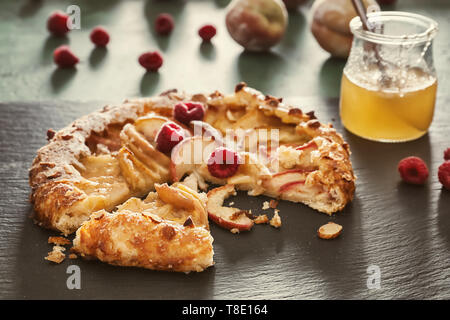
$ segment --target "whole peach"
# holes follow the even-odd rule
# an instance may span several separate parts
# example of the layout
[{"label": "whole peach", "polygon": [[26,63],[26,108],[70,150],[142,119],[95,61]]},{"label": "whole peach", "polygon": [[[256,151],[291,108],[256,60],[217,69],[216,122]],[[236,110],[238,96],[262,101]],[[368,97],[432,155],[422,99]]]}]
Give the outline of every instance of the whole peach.
[{"label": "whole peach", "polygon": [[262,51],[267,50],[279,42],[284,35],[288,21],[288,17],[286,9],[281,0],[234,0],[230,3],[226,17],[226,24],[228,31],[233,39],[247,50],[252,51]]},{"label": "whole peach", "polygon": [[283,1],[285,5],[288,10],[292,10],[295,9],[301,5],[307,2],[309,0],[283,0]]},{"label": "whole peach", "polygon": [[[353,37],[349,27],[349,21],[357,15],[357,14],[350,0],[316,0],[311,9],[311,23],[310,27],[313,34],[321,47],[335,57],[344,58],[348,57],[351,47]],[[379,10],[379,6],[375,0],[363,0],[363,1],[367,9],[370,5],[370,11]]]}]

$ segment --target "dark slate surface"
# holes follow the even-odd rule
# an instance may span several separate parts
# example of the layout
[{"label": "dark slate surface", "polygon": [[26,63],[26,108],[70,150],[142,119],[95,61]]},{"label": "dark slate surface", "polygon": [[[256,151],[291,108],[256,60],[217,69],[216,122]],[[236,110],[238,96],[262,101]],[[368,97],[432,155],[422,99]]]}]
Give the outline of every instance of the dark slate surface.
[{"label": "dark slate surface", "polygon": [[[1,116],[0,121],[0,298],[50,298],[75,299],[79,298],[194,299],[273,299],[426,298],[450,298],[450,192],[442,189],[437,179],[437,168],[442,161],[443,150],[450,145],[450,117],[444,108],[450,103],[449,99],[439,101],[437,113],[429,134],[414,142],[399,144],[382,144],[363,140],[343,130],[339,123],[337,100],[297,99],[292,98],[291,102],[304,107],[305,112],[314,108],[320,120],[332,122],[351,144],[353,166],[358,178],[355,200],[342,212],[331,217],[316,212],[300,204],[281,202],[279,208],[284,225],[279,230],[266,226],[255,226],[251,232],[234,235],[215,226],[211,228],[214,238],[216,266],[202,273],[189,275],[109,266],[96,261],[68,260],[57,266],[43,259],[52,246],[46,243],[48,236],[57,234],[36,226],[29,217],[32,213],[29,197],[27,170],[38,148],[46,143],[45,134],[48,128],[60,128],[80,116],[101,107],[101,103],[72,102],[0,103]],[[399,159],[415,154],[426,160],[430,169],[430,179],[425,187],[408,186],[400,182],[396,169]],[[317,227],[329,221],[334,221],[344,226],[343,235],[332,241],[319,240],[316,235]],[[70,290],[66,288],[67,266],[77,264],[81,269],[81,290]],[[259,214],[265,197],[251,198],[241,194],[232,201],[244,208],[250,208]],[[381,272],[381,289],[367,289],[367,267],[377,265]]]}]

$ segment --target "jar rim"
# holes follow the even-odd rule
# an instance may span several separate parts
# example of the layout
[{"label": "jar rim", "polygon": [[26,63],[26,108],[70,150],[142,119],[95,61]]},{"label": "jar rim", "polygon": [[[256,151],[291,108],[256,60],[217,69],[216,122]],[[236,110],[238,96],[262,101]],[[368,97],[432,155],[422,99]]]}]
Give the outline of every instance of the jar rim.
[{"label": "jar rim", "polygon": [[380,22],[385,21],[389,18],[394,20],[414,22],[428,28],[425,31],[418,33],[399,36],[401,35],[389,35],[377,33],[363,29],[361,20],[359,16],[354,17],[350,22],[350,29],[354,36],[361,39],[380,44],[404,44],[411,45],[420,44],[432,40],[435,36],[438,30],[438,23],[434,20],[425,16],[413,13],[397,11],[381,11],[377,12],[373,12],[366,14],[370,23]]}]

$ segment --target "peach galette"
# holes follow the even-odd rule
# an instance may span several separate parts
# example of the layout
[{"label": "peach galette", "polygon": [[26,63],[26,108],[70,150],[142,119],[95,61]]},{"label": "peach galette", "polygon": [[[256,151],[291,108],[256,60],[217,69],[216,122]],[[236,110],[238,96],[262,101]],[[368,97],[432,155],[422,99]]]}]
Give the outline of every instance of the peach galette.
[{"label": "peach galette", "polygon": [[[112,264],[146,267],[151,269],[185,271],[200,271],[212,264],[212,239],[209,233],[208,218],[223,227],[235,231],[250,230],[257,218],[250,211],[224,206],[224,199],[243,189],[250,195],[266,195],[274,198],[303,203],[321,212],[331,214],[342,209],[353,198],[355,177],[352,170],[349,146],[330,124],[326,125],[319,122],[312,112],[303,113],[301,109],[287,106],[280,99],[262,94],[240,82],[232,95],[218,93],[189,95],[172,89],[156,97],[130,100],[119,106],[109,106],[81,118],[57,132],[48,130],[49,143],[38,151],[30,170],[31,199],[34,204],[35,218],[41,226],[61,231],[64,235],[77,231],[73,249],[83,256],[94,257]],[[220,185],[207,193],[209,185]]]}]

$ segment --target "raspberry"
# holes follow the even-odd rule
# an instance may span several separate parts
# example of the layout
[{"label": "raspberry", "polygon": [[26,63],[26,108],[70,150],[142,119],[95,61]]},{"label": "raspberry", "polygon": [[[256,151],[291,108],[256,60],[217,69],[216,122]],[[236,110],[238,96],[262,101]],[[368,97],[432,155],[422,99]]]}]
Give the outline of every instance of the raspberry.
[{"label": "raspberry", "polygon": [[170,34],[174,27],[174,22],[173,18],[170,14],[164,13],[160,13],[157,17],[155,21],[155,30],[158,34],[162,35],[166,35]]},{"label": "raspberry", "polygon": [[444,152],[444,160],[450,160],[450,148],[447,148]]},{"label": "raspberry", "polygon": [[180,142],[184,139],[183,130],[180,126],[172,122],[170,122],[163,125],[158,132],[156,136],[156,148],[160,151],[164,153],[170,153],[173,148]]},{"label": "raspberry", "polygon": [[202,120],[204,116],[205,112],[205,108],[204,108],[203,104],[194,102],[188,102],[184,103],[179,103],[175,105],[174,110],[174,118],[179,121],[185,124],[189,124],[191,122],[189,121],[198,120]]},{"label": "raspberry", "polygon": [[401,177],[405,182],[419,185],[424,184],[429,174],[428,168],[423,160],[417,157],[412,156],[403,159],[399,162],[398,167],[399,172]]},{"label": "raspberry", "polygon": [[69,68],[75,66],[79,61],[78,57],[73,53],[67,45],[62,45],[54,50],[53,57],[54,55],[54,62],[61,68]]},{"label": "raspberry", "polygon": [[450,161],[445,161],[438,169],[438,178],[440,183],[448,190],[450,190]]},{"label": "raspberry", "polygon": [[202,41],[210,41],[216,34],[216,28],[212,25],[205,25],[201,27],[198,32],[199,36],[204,40]]},{"label": "raspberry", "polygon": [[220,178],[227,178],[233,176],[237,171],[239,167],[239,158],[238,154],[234,151],[224,147],[220,147],[213,151],[208,161],[208,170],[213,177]]},{"label": "raspberry", "polygon": [[97,46],[101,47],[105,47],[109,42],[110,38],[108,32],[102,27],[98,26],[93,29],[90,35],[90,38],[93,43]]},{"label": "raspberry", "polygon": [[50,15],[47,21],[47,29],[54,35],[58,36],[62,36],[69,32],[70,30],[67,25],[68,20],[69,16],[63,12],[57,11]]},{"label": "raspberry", "polygon": [[138,60],[141,65],[142,66],[149,71],[156,72],[161,67],[163,63],[163,59],[160,53],[156,51],[154,52],[148,52],[144,53],[140,56]]}]

